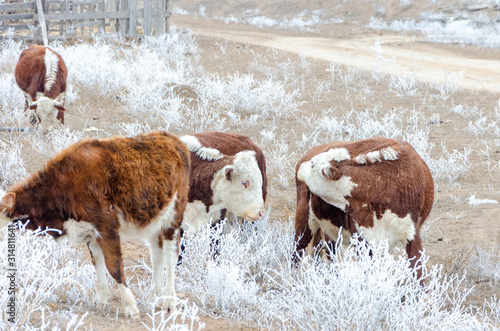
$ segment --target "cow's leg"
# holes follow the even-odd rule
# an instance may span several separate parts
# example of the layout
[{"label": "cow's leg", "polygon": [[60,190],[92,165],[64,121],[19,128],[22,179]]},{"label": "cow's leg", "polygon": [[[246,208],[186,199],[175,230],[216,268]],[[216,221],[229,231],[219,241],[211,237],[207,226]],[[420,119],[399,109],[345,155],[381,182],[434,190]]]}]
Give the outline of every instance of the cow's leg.
[{"label": "cow's leg", "polygon": [[[210,250],[212,253],[212,257],[214,260],[217,259],[220,254],[220,240],[218,235],[216,238],[212,238],[210,242]],[[210,224],[210,229],[217,234],[222,231],[222,220],[224,220],[225,219],[226,209],[224,209],[220,211],[221,218]]]},{"label": "cow's leg", "polygon": [[109,292],[108,286],[106,278],[105,267],[105,260],[104,255],[102,250],[95,240],[87,244],[89,251],[91,255],[92,261],[96,269],[96,273],[97,277],[96,282],[96,304],[99,309],[107,303],[107,299]]},{"label": "cow's leg", "polygon": [[180,237],[180,233],[179,229],[174,230],[175,229],[170,228],[164,232],[163,251],[165,258],[165,263],[167,271],[167,277],[166,284],[163,290],[165,295],[168,297],[163,306],[169,310],[173,309],[173,304],[176,295],[175,290],[175,268],[178,260],[179,250],[178,252]]},{"label": "cow's leg", "polygon": [[419,231],[419,229],[416,229],[416,233],[413,240],[407,242],[406,248],[408,256],[410,260],[410,266],[415,272],[417,277],[420,281],[421,286],[425,288],[425,281],[422,277],[422,267],[420,259],[422,255],[421,250],[422,252],[422,243]]},{"label": "cow's leg", "polygon": [[297,265],[300,260],[302,256],[304,251],[311,241],[318,228],[314,229],[314,234],[310,227],[309,222],[309,208],[308,203],[305,208],[301,208],[297,207],[295,221],[295,234],[296,250],[292,258],[292,264]]},{"label": "cow's leg", "polygon": [[165,258],[163,250],[163,245],[164,243],[163,236],[160,234],[148,242],[150,250],[151,257],[152,271],[152,294],[161,295],[162,293],[164,272],[165,268]]},{"label": "cow's leg", "polygon": [[184,231],[183,229],[179,229],[180,235],[179,255],[177,263],[178,267],[180,265],[182,265],[183,259],[183,255],[185,251],[185,243],[182,239],[184,238]]},{"label": "cow's leg", "polygon": [[123,269],[124,270],[120,244],[120,238],[117,229],[112,229],[108,228],[107,231],[101,231],[101,237],[96,240],[103,253],[106,266],[111,276],[117,281],[121,296],[121,298],[125,316],[135,318],[139,318],[139,311],[134,296],[129,288],[127,287]]}]

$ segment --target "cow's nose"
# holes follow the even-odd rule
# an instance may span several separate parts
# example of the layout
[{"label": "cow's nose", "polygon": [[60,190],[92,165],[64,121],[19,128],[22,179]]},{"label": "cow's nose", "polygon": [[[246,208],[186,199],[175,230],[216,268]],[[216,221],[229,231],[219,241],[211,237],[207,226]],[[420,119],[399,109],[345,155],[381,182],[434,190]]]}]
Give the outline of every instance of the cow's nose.
[{"label": "cow's nose", "polygon": [[258,213],[259,219],[262,219],[264,215],[262,211],[259,211]]}]

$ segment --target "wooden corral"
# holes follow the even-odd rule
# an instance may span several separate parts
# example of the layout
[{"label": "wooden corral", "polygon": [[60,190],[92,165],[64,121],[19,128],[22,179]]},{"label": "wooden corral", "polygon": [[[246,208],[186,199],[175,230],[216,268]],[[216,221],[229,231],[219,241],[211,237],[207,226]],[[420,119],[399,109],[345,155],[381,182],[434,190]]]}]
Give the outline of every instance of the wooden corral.
[{"label": "wooden corral", "polygon": [[31,39],[41,39],[46,35],[48,40],[63,39],[69,39],[80,36],[89,36],[100,31],[107,32],[116,32],[125,36],[134,37],[141,35],[161,34],[169,31],[169,0],[0,0],[0,34]]}]

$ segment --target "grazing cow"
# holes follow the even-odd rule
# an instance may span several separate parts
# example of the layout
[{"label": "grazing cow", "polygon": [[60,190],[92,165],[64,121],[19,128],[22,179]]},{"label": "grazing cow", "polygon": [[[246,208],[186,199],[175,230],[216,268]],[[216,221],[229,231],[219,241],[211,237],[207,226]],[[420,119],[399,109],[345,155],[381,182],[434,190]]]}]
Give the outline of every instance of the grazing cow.
[{"label": "grazing cow", "polygon": [[[44,168],[13,187],[0,198],[0,227],[14,220],[28,220],[27,229],[46,228],[56,229],[60,232],[49,232],[57,239],[66,238],[75,244],[85,242],[89,249],[97,274],[96,288],[98,305],[106,304],[108,292],[104,266],[118,283],[125,315],[137,318],[139,314],[135,299],[125,281],[120,244],[120,239],[143,239],[149,244],[153,271],[152,281],[154,293],[172,296],[165,305],[171,308],[174,295],[174,273],[178,255],[179,231],[187,202],[190,163],[189,152],[184,144],[175,136],[169,133],[157,131],[149,134],[142,134],[132,138],[118,137],[106,139],[86,139],[76,143],[62,151],[49,161]],[[163,290],[163,279],[165,262],[167,266],[167,285]]]},{"label": "grazing cow", "polygon": [[[295,220],[295,238],[297,242],[295,261],[299,258],[304,248],[308,245],[316,231],[321,228],[330,238],[337,238],[341,226],[342,234],[347,240],[354,233],[359,233],[361,237],[371,243],[386,240],[391,248],[400,242],[406,245],[406,249],[414,269],[420,256],[422,248],[420,229],[431,210],[434,196],[434,188],[432,176],[426,164],[409,143],[385,138],[375,138],[351,142],[336,142],[314,147],[301,158],[296,167],[297,204]],[[421,278],[421,271],[418,267],[417,276]]]},{"label": "grazing cow", "polygon": [[18,85],[25,95],[26,105],[29,109],[29,116],[32,124],[39,123],[42,128],[46,132],[64,123],[64,106],[67,75],[67,68],[61,56],[49,48],[37,45],[33,45],[21,53],[19,60],[15,69],[15,78]]},{"label": "grazing cow", "polygon": [[197,231],[205,224],[209,223],[214,224],[220,219],[225,217],[226,208],[238,217],[253,221],[263,218],[264,204],[266,196],[267,183],[265,157],[262,151],[250,138],[234,133],[210,132],[204,132],[191,135],[182,136],[181,140],[186,144],[191,153],[190,189],[183,226],[183,230],[192,232]]}]

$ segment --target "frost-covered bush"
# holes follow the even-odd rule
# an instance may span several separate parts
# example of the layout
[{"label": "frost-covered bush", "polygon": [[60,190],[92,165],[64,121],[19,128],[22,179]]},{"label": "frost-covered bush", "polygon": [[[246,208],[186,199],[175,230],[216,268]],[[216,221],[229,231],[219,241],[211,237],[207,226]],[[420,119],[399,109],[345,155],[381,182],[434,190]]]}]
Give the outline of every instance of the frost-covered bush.
[{"label": "frost-covered bush", "polygon": [[63,314],[59,312],[51,312],[48,308],[48,303],[59,303],[74,306],[81,304],[90,305],[92,288],[95,281],[95,270],[90,261],[83,261],[80,255],[66,243],[58,244],[47,234],[46,230],[28,231],[21,225],[21,230],[14,230],[15,238],[15,264],[13,268],[17,270],[15,283],[16,287],[16,311],[15,324],[8,321],[9,316],[5,308],[10,297],[8,291],[10,280],[6,276],[7,270],[13,269],[9,262],[6,250],[8,242],[7,227],[1,230],[3,238],[0,242],[2,249],[0,256],[0,269],[5,271],[0,279],[0,306],[2,307],[0,317],[0,330],[37,328],[42,330],[64,328],[74,319],[71,324],[75,325],[76,319],[80,319],[75,313]]},{"label": "frost-covered bush", "polygon": [[282,117],[286,118],[298,111],[300,105],[298,89],[288,93],[281,82],[268,79],[261,81],[256,80],[251,73],[243,75],[237,74],[225,77],[214,74],[214,75],[202,77],[197,85],[196,90],[197,94],[202,98],[208,99],[215,107],[248,116],[255,115],[261,116],[264,119],[280,118]]},{"label": "frost-covered bush", "polygon": [[15,183],[27,175],[28,173],[25,166],[23,158],[21,156],[21,152],[23,145],[18,142],[17,139],[11,139],[9,140],[0,141],[0,188],[6,189],[6,188]]},{"label": "frost-covered bush", "polygon": [[[424,267],[423,272],[428,288],[423,290],[411,269],[406,254],[396,250],[390,254],[387,245],[367,246],[355,238],[347,248],[339,243],[336,248],[337,253],[331,262],[305,256],[298,268],[293,268],[290,263],[294,248],[292,222],[270,222],[268,216],[263,220],[253,223],[225,222],[224,230],[205,227],[198,233],[185,236],[186,249],[182,265],[178,270],[178,290],[192,292],[201,310],[250,324],[250,326],[268,329],[345,330],[388,329],[400,328],[433,330],[437,328],[469,330],[481,329],[498,322],[498,316],[494,317],[485,313],[478,316],[464,304],[468,291],[462,289],[464,277],[443,275],[441,266],[435,266],[429,270]],[[218,249],[211,245],[211,241],[218,241]]]},{"label": "frost-covered bush", "polygon": [[383,22],[379,19],[371,17],[368,27],[374,29],[380,29],[391,30],[401,32],[417,32],[422,35],[428,40],[433,42],[450,43],[457,43],[461,45],[469,45],[496,48],[500,47],[500,26],[497,22],[485,25],[469,20],[464,19],[445,22],[424,20],[418,21],[412,19],[404,20],[398,20],[388,23]]}]

